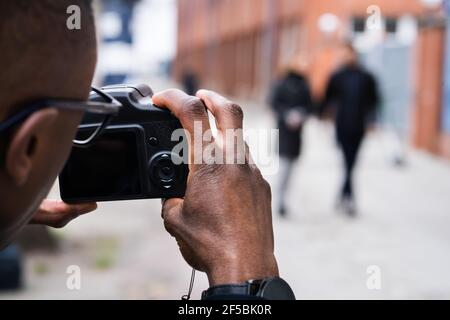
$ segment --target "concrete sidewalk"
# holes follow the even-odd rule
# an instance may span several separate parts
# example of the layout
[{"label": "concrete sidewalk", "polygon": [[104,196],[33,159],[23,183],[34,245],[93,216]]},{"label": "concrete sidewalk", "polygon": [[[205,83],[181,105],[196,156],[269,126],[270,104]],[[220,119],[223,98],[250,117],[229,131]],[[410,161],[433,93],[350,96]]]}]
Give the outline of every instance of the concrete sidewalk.
[{"label": "concrete sidewalk", "polygon": [[[406,298],[450,298],[449,254],[450,250],[450,169],[448,164],[419,153],[411,153],[406,168],[394,167],[387,151],[390,138],[380,133],[370,137],[364,145],[356,175],[358,215],[355,221],[334,211],[334,207],[341,178],[340,157],[335,148],[332,134],[325,134],[310,126],[307,135],[304,157],[298,165],[290,195],[291,216],[288,221],[276,220],[277,246],[281,270],[292,280],[299,298],[345,299],[350,298],[362,299],[385,298],[389,299]],[[369,277],[367,270],[370,265],[378,266],[381,271],[382,290],[368,290],[366,283]]]},{"label": "concrete sidewalk", "polygon": [[[394,141],[385,131],[372,134],[364,144],[356,175],[359,216],[353,220],[335,212],[334,205],[341,177],[340,156],[335,147],[332,127],[314,120],[306,126],[304,152],[296,167],[290,190],[288,219],[279,219],[274,210],[274,223],[277,255],[281,274],[293,287],[298,299],[345,299],[450,298],[450,174],[450,164],[425,154],[410,151],[407,167],[397,168],[391,164],[389,151]],[[61,240],[62,247],[59,254],[34,253],[27,256],[26,285],[23,291],[0,294],[0,298],[53,299],[126,299],[130,298],[149,299],[178,299],[188,290],[190,270],[179,253],[175,242],[164,230],[160,216],[160,201],[152,200],[101,204],[98,211],[72,222],[66,229],[55,232]],[[247,107],[245,124],[247,128],[269,128],[274,126],[269,112],[265,108]],[[68,265],[79,265],[82,272],[82,289],[71,291],[66,286]],[[369,290],[366,284],[369,277],[367,268],[374,265],[381,271],[381,290]],[[198,274],[193,298],[199,298],[201,291],[207,287],[206,276]],[[268,175],[276,201],[276,175]],[[57,197],[57,189],[51,194]]]}]

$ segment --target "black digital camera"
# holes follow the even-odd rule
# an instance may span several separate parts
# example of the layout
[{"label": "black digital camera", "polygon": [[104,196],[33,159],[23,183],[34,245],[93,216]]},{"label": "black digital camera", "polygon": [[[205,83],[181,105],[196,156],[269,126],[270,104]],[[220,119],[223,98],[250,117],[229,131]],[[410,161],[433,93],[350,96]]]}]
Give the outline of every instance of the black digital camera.
[{"label": "black digital camera", "polygon": [[[122,106],[116,116],[111,119],[100,136],[90,144],[84,147],[74,146],[68,160],[59,176],[60,191],[62,200],[68,203],[127,200],[138,199],[184,197],[188,172],[188,166],[184,160],[183,150],[176,154],[171,150],[180,143],[185,143],[184,137],[173,142],[172,133],[176,130],[182,128],[180,122],[170,111],[154,106],[151,99],[153,93],[148,85],[116,85],[102,88],[102,91],[117,100]],[[94,130],[96,119],[88,119],[84,118],[79,129],[78,135]],[[90,101],[101,99],[100,95],[93,93],[90,97]]]}]

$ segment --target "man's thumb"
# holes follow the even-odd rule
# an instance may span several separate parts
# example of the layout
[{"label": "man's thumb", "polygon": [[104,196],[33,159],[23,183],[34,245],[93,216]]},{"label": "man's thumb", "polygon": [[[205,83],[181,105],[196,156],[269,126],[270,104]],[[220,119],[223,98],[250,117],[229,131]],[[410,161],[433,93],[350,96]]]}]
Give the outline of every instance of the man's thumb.
[{"label": "man's thumb", "polygon": [[162,211],[161,215],[164,221],[164,225],[167,231],[174,237],[178,232],[181,220],[181,215],[183,207],[183,199],[179,198],[173,198],[169,199],[163,200],[162,207]]}]

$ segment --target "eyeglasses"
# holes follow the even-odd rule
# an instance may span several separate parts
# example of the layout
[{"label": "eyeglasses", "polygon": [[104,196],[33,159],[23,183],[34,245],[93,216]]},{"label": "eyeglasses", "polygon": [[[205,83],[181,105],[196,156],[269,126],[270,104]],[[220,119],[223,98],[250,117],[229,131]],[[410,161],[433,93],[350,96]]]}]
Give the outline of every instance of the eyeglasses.
[{"label": "eyeglasses", "polygon": [[[122,104],[113,97],[99,89],[92,87],[90,96],[88,101],[84,101],[61,99],[41,99],[33,102],[22,108],[20,112],[12,116],[6,120],[0,123],[0,134],[4,134],[15,126],[26,120],[32,114],[40,110],[47,108],[56,108],[64,110],[79,111],[83,111],[85,115],[76,137],[73,141],[74,146],[84,147],[90,145],[96,138],[100,136],[111,120],[120,110]],[[91,122],[86,122],[85,119],[91,119]],[[90,130],[85,130],[87,126]]]}]

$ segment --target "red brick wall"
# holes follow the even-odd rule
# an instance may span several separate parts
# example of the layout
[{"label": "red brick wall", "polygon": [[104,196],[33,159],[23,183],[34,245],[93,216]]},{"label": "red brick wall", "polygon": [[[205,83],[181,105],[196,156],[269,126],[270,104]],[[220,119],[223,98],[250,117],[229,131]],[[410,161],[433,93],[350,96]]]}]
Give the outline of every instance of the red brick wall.
[{"label": "red brick wall", "polygon": [[[367,16],[367,7],[376,3],[381,9],[383,16],[396,17],[407,13],[417,16],[425,13],[418,0],[233,0],[178,0],[179,15],[178,42],[178,51],[175,63],[175,76],[180,77],[181,73],[188,67],[194,70],[199,76],[203,86],[222,91],[229,95],[266,97],[270,85],[276,76],[282,62],[280,51],[282,33],[296,24],[299,31],[298,41],[295,45],[296,49],[311,59],[309,74],[314,93],[317,97],[321,96],[330,73],[335,68],[336,44],[346,36],[352,16]],[[413,128],[412,141],[417,146],[433,152],[450,155],[449,137],[440,135],[439,123],[441,100],[442,78],[443,30],[421,30],[417,48],[418,58],[416,69],[416,80],[417,94],[413,117]],[[340,31],[331,39],[319,31],[317,22],[320,15],[327,12],[336,14],[342,22]]]},{"label": "red brick wall", "polygon": [[440,138],[442,95],[444,36],[445,28],[425,28],[421,30],[417,46],[417,66],[416,101],[414,117],[414,127],[413,142],[415,146],[436,153],[440,151]]},{"label": "red brick wall", "polygon": [[[345,22],[355,15],[366,16],[367,7],[375,3],[371,0],[217,0],[179,0],[179,13],[178,52],[175,69],[177,76],[189,65],[194,67],[202,78],[230,93],[239,94],[242,88],[253,88],[262,87],[252,92],[262,92],[279,69],[278,61],[279,37],[283,26],[293,23],[298,24],[301,31],[301,38],[297,49],[304,51],[312,57],[318,57],[311,68],[312,83],[316,94],[320,95],[323,89],[324,82],[334,64],[331,49],[333,42],[328,39],[318,30],[317,23],[318,18],[322,13],[329,12],[336,14]],[[376,3],[381,7],[383,15],[394,16],[407,12],[418,15],[422,10],[418,1],[412,0],[378,0]],[[265,71],[265,81],[256,79],[257,69],[262,66],[270,67],[270,71]],[[342,39],[348,25],[344,23],[340,35]],[[272,39],[272,46],[263,41],[264,36]],[[263,58],[259,56],[258,50],[265,50]],[[205,61],[210,61],[207,68],[204,67]],[[213,63],[220,64],[218,68]],[[238,82],[231,82],[237,78]],[[230,75],[226,73],[243,75]]]}]

